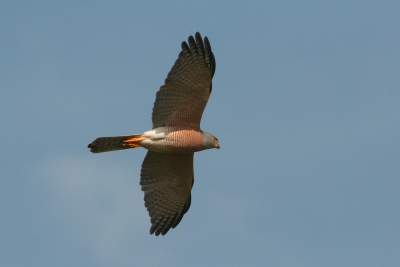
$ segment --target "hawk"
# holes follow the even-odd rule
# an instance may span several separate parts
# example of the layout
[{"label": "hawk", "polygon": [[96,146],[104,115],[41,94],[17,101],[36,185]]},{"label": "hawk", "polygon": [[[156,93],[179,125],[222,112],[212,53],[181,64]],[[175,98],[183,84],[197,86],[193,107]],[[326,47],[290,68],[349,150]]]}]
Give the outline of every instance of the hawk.
[{"label": "hawk", "polygon": [[148,150],[141,167],[141,175],[140,182],[141,188],[144,193],[144,202],[149,214],[151,223],[150,234],[165,235],[171,228],[175,228],[180,222],[183,216],[189,209],[191,202],[191,191],[194,180],[193,160],[194,152],[214,148],[220,148],[219,141],[215,136],[200,129],[200,123],[202,115],[212,90],[212,80],[216,66],[215,59],[208,38],[202,39],[201,35],[197,32],[194,37],[189,35],[188,42],[182,42],[182,50],[162,85],[157,93],[152,113],[152,120],[153,128],[143,133],[111,137],[99,137],[88,145],[92,153],[97,153],[141,147]]}]

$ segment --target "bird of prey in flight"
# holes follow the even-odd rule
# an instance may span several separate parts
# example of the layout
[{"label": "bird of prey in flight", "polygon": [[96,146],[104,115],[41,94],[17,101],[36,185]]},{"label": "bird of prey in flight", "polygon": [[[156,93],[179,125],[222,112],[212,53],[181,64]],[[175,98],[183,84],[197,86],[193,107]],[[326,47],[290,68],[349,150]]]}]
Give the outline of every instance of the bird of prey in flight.
[{"label": "bird of prey in flight", "polygon": [[211,134],[200,129],[200,123],[202,115],[212,90],[212,80],[216,66],[215,59],[208,38],[202,39],[201,35],[197,32],[194,37],[189,35],[188,42],[182,42],[182,50],[162,85],[157,93],[152,113],[152,120],[153,128],[143,133],[111,137],[99,137],[88,145],[92,153],[98,153],[110,151],[142,147],[148,150],[142,164],[140,184],[144,195],[145,205],[149,214],[151,223],[150,234],[165,235],[171,228],[175,228],[180,222],[183,216],[189,209],[191,202],[191,191],[194,181],[193,158],[195,152],[207,149],[220,147],[218,139]]}]

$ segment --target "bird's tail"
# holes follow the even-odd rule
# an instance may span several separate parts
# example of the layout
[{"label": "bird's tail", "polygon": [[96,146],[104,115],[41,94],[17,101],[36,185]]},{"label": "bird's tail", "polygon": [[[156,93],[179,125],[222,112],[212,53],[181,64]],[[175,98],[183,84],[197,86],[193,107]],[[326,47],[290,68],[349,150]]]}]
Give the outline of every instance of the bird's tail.
[{"label": "bird's tail", "polygon": [[119,150],[126,149],[130,148],[141,147],[140,142],[148,138],[147,136],[143,136],[142,134],[134,134],[132,135],[119,136],[111,137],[100,137],[95,140],[90,144],[89,143],[88,147],[92,153],[98,153]]}]

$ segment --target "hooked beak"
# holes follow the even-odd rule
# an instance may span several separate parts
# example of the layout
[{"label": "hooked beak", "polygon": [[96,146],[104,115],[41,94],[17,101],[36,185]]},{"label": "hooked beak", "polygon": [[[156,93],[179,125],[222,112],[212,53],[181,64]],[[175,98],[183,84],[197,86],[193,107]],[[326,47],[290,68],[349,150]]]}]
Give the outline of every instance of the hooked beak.
[{"label": "hooked beak", "polygon": [[215,143],[215,148],[220,149],[220,147],[219,143]]}]

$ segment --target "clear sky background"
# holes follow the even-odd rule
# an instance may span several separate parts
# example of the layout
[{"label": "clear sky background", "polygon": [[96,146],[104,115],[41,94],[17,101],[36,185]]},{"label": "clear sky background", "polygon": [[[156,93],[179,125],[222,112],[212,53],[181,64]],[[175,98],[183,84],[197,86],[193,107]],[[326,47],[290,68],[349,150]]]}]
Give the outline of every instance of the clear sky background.
[{"label": "clear sky background", "polygon": [[[0,266],[219,266],[400,266],[400,2],[392,1],[191,1],[144,2],[128,1],[0,1],[0,128]],[[212,94],[203,116],[202,129],[216,135],[222,148],[197,153],[195,157],[195,182],[192,193],[192,206],[179,225],[165,236],[149,235],[150,223],[139,184],[140,167],[146,151],[142,149],[129,150],[93,155],[86,146],[97,137],[143,132],[151,128],[151,113],[155,95],[180,52],[180,43],[196,32],[209,37],[217,62]]]}]

